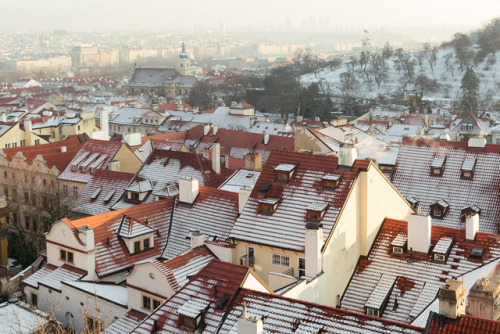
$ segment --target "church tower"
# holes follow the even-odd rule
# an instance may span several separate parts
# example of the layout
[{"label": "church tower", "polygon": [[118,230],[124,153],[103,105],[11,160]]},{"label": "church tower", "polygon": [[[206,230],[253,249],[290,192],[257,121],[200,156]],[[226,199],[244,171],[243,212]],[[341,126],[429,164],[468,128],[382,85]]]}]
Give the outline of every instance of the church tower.
[{"label": "church tower", "polygon": [[182,75],[187,76],[191,75],[190,72],[190,60],[185,50],[185,44],[183,40],[182,46],[182,50],[177,61],[175,70],[176,69],[178,73]]}]

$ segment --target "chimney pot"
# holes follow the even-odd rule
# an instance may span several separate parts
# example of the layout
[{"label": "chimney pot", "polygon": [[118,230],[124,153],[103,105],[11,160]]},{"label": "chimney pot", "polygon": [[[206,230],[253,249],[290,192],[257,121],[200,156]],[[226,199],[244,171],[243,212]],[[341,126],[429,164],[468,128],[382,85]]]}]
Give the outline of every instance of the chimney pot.
[{"label": "chimney pot", "polygon": [[466,218],[466,240],[470,241],[474,241],[477,233],[479,229],[479,215],[474,213],[475,214],[467,215]]},{"label": "chimney pot", "polygon": [[199,193],[199,184],[197,179],[186,177],[179,179],[179,201],[183,203],[192,204],[193,204],[195,200]]},{"label": "chimney pot", "polygon": [[431,241],[431,218],[429,215],[411,214],[408,217],[408,248],[416,252],[423,253],[427,254],[429,250]]}]

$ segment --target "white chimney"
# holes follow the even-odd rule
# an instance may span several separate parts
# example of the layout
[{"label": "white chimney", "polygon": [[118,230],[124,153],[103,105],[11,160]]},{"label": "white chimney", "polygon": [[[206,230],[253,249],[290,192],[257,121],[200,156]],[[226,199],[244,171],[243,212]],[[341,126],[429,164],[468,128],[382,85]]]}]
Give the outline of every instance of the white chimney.
[{"label": "white chimney", "polygon": [[193,110],[193,114],[195,114],[199,113],[199,107],[194,107]]},{"label": "white chimney", "polygon": [[103,133],[105,140],[108,140],[109,138],[109,117],[108,112],[106,109],[102,109],[104,110],[101,110],[100,120],[101,130]]},{"label": "white chimney", "polygon": [[219,173],[221,172],[220,155],[220,144],[218,143],[214,143],[212,146],[212,168],[214,172]]},{"label": "white chimney", "polygon": [[213,126],[212,133],[212,135],[216,135],[218,131],[218,130],[217,126]]},{"label": "white chimney", "polygon": [[8,204],[7,203],[7,197],[6,195],[2,195],[1,197],[0,195],[0,209],[5,208],[6,208]]},{"label": "white chimney", "polygon": [[264,134],[264,140],[263,138],[264,145],[267,145],[269,141],[270,137],[269,138],[269,134]]},{"label": "white chimney", "polygon": [[85,250],[93,250],[94,248],[94,231],[86,225],[85,225],[78,228],[78,236],[80,239],[85,245]]},{"label": "white chimney", "polygon": [[204,127],[204,134],[205,136],[208,135],[208,134],[210,130],[210,126],[209,124],[205,124]]},{"label": "white chimney", "polygon": [[179,180],[179,201],[183,203],[192,204],[193,204],[195,200],[199,193],[199,185],[198,180],[193,178],[188,177],[184,177]]},{"label": "white chimney", "polygon": [[479,215],[474,213],[466,216],[466,240],[470,241],[474,241],[477,233],[479,229]]},{"label": "white chimney", "polygon": [[204,245],[205,238],[205,234],[201,233],[199,232],[201,231],[196,231],[191,234],[191,249]]},{"label": "white chimney", "polygon": [[303,116],[301,115],[297,115],[297,122],[302,122],[303,120]]},{"label": "white chimney", "polygon": [[308,277],[314,278],[322,272],[322,258],[321,249],[323,245],[323,233],[322,224],[317,222],[309,222],[306,224],[305,241],[305,275]]},{"label": "white chimney", "polygon": [[32,131],[32,123],[30,119],[26,119],[25,121],[24,119],[24,128],[25,132],[27,132],[31,133]]},{"label": "white chimney", "polygon": [[410,249],[414,252],[418,252],[427,254],[431,245],[431,217],[428,215],[423,215],[411,213],[408,217],[408,251]]},{"label": "white chimney", "polygon": [[140,146],[141,144],[141,133],[131,133],[126,135],[125,136],[125,142],[131,147]]},{"label": "white chimney", "polygon": [[264,332],[263,327],[263,323],[261,319],[256,317],[247,316],[246,311],[246,304],[244,301],[242,316],[238,318],[237,327],[237,334],[263,334]]},{"label": "white chimney", "polygon": [[355,161],[358,157],[358,150],[355,144],[356,144],[357,140],[354,134],[350,134],[346,136],[345,141],[340,146],[338,157],[338,165],[343,166],[352,167]]},{"label": "white chimney", "polygon": [[4,111],[2,114],[2,122],[7,122],[7,119],[6,114]]},{"label": "white chimney", "polygon": [[245,205],[249,198],[253,188],[246,186],[241,188],[240,187],[238,199],[239,203],[239,214],[240,212],[240,215],[243,210]]},{"label": "white chimney", "polygon": [[486,143],[487,142],[485,138],[470,138],[468,141],[468,148],[472,150],[477,150],[484,151]]},{"label": "white chimney", "polygon": [[67,147],[65,146],[61,146],[61,153],[63,153],[67,152]]},{"label": "white chimney", "polygon": [[320,117],[318,116],[316,116],[315,119],[315,121],[319,122],[320,121]]}]

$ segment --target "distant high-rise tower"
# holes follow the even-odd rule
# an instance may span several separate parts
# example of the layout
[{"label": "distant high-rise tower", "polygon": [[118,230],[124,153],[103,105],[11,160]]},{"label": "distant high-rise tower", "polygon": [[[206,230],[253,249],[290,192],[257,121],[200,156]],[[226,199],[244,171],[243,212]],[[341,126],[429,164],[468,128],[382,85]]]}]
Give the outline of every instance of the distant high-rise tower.
[{"label": "distant high-rise tower", "polygon": [[185,44],[183,40],[182,46],[182,50],[177,61],[176,68],[175,68],[179,74],[184,75],[190,75],[190,61],[189,57],[186,52],[185,48]]}]

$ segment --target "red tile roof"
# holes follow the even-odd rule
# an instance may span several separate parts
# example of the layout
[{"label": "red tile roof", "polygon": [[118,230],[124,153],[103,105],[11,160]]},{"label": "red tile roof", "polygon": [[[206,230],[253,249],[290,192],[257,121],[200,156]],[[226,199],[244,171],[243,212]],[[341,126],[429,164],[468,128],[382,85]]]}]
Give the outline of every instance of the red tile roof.
[{"label": "red tile roof", "polygon": [[[315,201],[322,201],[329,204],[323,217],[322,221],[324,232],[324,239],[326,240],[346,200],[351,187],[359,171],[368,168],[370,161],[366,160],[356,160],[352,170],[337,169],[338,165],[338,158],[333,156],[317,155],[306,153],[299,153],[275,150],[271,153],[244,209],[234,226],[231,236],[238,239],[299,251],[304,251],[305,224],[307,207]],[[293,174],[287,184],[276,182],[274,168],[281,164],[290,164],[296,166]],[[265,215],[258,212],[259,200],[267,198],[280,198],[279,203],[273,215]],[[322,185],[322,177],[328,174],[341,176],[339,186],[335,190],[324,189]],[[270,189],[261,193],[261,189],[266,183]]]},{"label": "red tile roof", "polygon": [[[447,237],[453,240],[446,262],[442,263],[433,261],[432,251],[427,255],[410,255],[408,251],[401,255],[393,255],[391,244],[397,236],[407,238],[408,233],[407,222],[390,219],[386,219],[372,247],[367,259],[361,258],[341,301],[341,307],[356,312],[364,313],[364,307],[380,280],[395,280],[395,284],[389,295],[388,303],[381,317],[388,319],[407,323],[411,322],[434,301],[439,290],[445,281],[479,268],[491,261],[500,257],[500,242],[495,234],[490,234],[478,232],[474,243],[465,241],[465,231],[441,226],[432,226],[431,235],[431,246],[435,246],[441,238]],[[471,257],[471,251],[473,247],[479,247],[485,249],[481,260]],[[397,306],[394,305],[397,297]]]},{"label": "red tile roof", "polygon": [[[423,213],[430,212],[430,205],[441,200],[446,200],[449,204],[449,212],[441,219],[433,219],[433,224],[457,228],[464,228],[464,224],[461,220],[462,209],[476,204],[481,210],[480,215],[480,231],[498,234],[500,217],[500,204],[498,196],[500,189],[500,170],[496,167],[500,165],[500,145],[487,144],[484,151],[468,149],[468,142],[458,142],[405,137],[401,144],[392,177],[392,182],[405,198],[416,197]],[[442,176],[431,176],[431,163],[436,156],[446,157]],[[474,175],[472,179],[465,179],[461,178],[462,165],[469,160],[475,161]]]},{"label": "red tile roof", "polygon": [[[87,140],[87,137],[80,135],[72,135],[66,139],[58,142],[40,145],[2,149],[6,156],[7,160],[12,161],[13,156],[19,152],[21,152],[26,159],[27,164],[32,164],[37,155],[41,155],[45,161],[48,168],[56,167],[60,172],[64,171],[73,158],[84,145]],[[66,147],[66,152],[61,152],[61,147]]]},{"label": "red tile roof", "polygon": [[463,315],[456,319],[448,319],[442,316],[432,312],[430,316],[431,318],[426,329],[426,333],[433,334],[496,334],[500,333],[500,321],[486,319],[468,315]]}]

